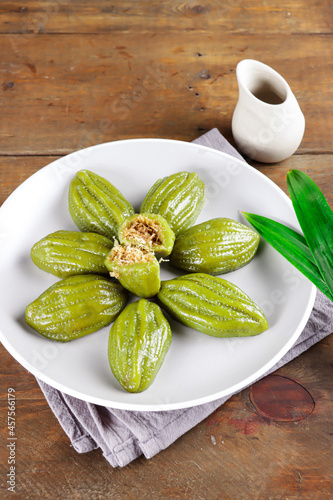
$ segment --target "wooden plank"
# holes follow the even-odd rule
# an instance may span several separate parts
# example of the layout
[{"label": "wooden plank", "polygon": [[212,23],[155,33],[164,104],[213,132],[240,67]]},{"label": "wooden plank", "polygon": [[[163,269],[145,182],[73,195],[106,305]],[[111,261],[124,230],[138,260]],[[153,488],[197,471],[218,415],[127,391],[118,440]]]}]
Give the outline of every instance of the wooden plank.
[{"label": "wooden plank", "polygon": [[[34,376],[28,373],[26,369],[19,364],[3,346],[0,341],[1,370],[0,375],[0,385],[2,389],[0,396],[0,401],[7,401],[8,388],[14,388],[16,397],[22,400],[30,400],[41,399],[42,394]],[[16,384],[18,380],[20,384]]]},{"label": "wooden plank", "polygon": [[301,170],[311,177],[316,183],[322,191],[332,209],[333,209],[333,155],[315,155],[293,155],[285,161],[272,165],[263,165],[250,160],[250,164],[256,168],[268,177],[280,187],[284,192],[288,194],[287,183],[286,179],[288,171],[291,169],[296,169]]},{"label": "wooden plank", "polygon": [[101,0],[94,2],[87,0],[53,0],[47,1],[25,0],[25,2],[4,0],[0,4],[1,33],[88,33],[133,30],[155,32],[175,30],[202,30],[217,31],[222,30],[229,33],[243,33],[256,35],[260,33],[332,33],[333,17],[330,0],[311,0],[307,2],[287,0],[282,3],[271,0],[261,1],[249,0],[245,3],[240,0],[219,1],[215,0],[201,1],[189,0],[185,1],[171,0],[161,2],[122,0],[116,0],[110,4],[109,0]]},{"label": "wooden plank", "polygon": [[[77,454],[42,396],[34,399],[22,391],[23,375],[17,377],[14,359],[10,364],[6,380],[2,380],[3,392],[9,387],[17,388],[16,413],[17,441],[17,491],[20,498],[35,499],[37,490],[42,498],[82,499],[101,498],[134,499],[145,497],[160,500],[167,498],[182,499],[264,499],[297,498],[325,500],[332,497],[332,471],[333,467],[332,448],[332,401],[333,381],[331,375],[331,364],[333,348],[333,335],[322,341],[275,373],[301,384],[309,393],[315,402],[315,409],[307,418],[298,422],[280,422],[261,417],[256,411],[250,400],[250,388],[234,396],[200,424],[180,438],[172,445],[148,461],[143,456],[124,468],[112,469],[98,450],[85,454]],[[2,443],[8,440],[6,423],[7,409],[6,399],[0,400],[1,435]],[[6,446],[0,446],[0,470],[3,484],[8,470]],[[26,378],[32,378],[32,386],[37,384],[28,372]]]},{"label": "wooden plank", "polygon": [[203,132],[216,126],[230,139],[230,126],[232,114],[237,102],[238,91],[235,73],[236,62],[244,58],[259,59],[273,67],[286,78],[299,101],[306,118],[306,132],[298,152],[332,152],[333,124],[331,113],[333,101],[330,72],[332,37],[316,35],[309,37],[301,35],[285,37],[270,35],[247,38],[242,35],[229,36],[221,30],[215,33],[191,33],[178,32],[175,38],[164,32],[140,34],[132,32],[103,35],[45,35],[26,37],[11,35],[0,36],[2,90],[1,91],[0,154],[65,154],[86,146],[119,138],[144,137],[158,137],[192,140]]},{"label": "wooden plank", "polygon": [[0,156],[0,206],[14,190],[29,177],[43,167],[57,159],[57,157],[44,156],[26,157],[6,157]]}]

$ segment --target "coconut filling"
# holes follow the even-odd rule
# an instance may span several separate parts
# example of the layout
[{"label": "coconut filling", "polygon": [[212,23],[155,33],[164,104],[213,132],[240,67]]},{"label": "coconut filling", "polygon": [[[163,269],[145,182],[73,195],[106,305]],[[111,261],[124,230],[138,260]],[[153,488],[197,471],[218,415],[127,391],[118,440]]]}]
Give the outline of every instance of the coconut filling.
[{"label": "coconut filling", "polygon": [[140,215],[128,223],[125,227],[122,232],[122,237],[127,240],[135,241],[137,244],[142,245],[148,246],[151,248],[155,248],[163,244],[162,228],[161,225],[158,221],[148,218],[144,216]]},{"label": "coconut filling", "polygon": [[154,253],[144,248],[138,246],[128,245],[120,245],[116,240],[114,246],[109,255],[108,259],[115,265],[114,269],[110,272],[110,276],[119,279],[120,275],[118,269],[117,271],[117,266],[128,265],[141,262],[151,262],[154,257]]}]

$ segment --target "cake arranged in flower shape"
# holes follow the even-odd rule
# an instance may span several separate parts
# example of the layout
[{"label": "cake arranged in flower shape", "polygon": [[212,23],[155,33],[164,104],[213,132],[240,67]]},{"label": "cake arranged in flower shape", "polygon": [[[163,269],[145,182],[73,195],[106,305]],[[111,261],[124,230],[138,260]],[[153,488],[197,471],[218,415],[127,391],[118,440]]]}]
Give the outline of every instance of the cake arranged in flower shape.
[{"label": "cake arranged in flower shape", "polygon": [[[26,308],[26,323],[42,335],[55,341],[66,342],[90,334],[113,323],[109,334],[108,357],[112,373],[123,388],[129,392],[141,392],[151,385],[161,366],[171,343],[171,329],[165,312],[181,323],[208,335],[219,337],[251,336],[260,334],[269,327],[262,311],[241,289],[216,275],[230,272],[248,264],[255,254],[259,243],[259,236],[255,231],[235,221],[221,217],[194,225],[204,205],[204,184],[195,172],[179,172],[158,180],[149,190],[138,214],[117,188],[106,179],[88,170],[80,170],[72,179],[69,189],[69,212],[79,231],[59,230],[44,237],[32,247],[31,258],[37,267],[62,279],[47,289]],[[160,267],[167,256],[173,266],[191,273],[180,277],[161,282]],[[139,299],[128,304],[130,293]]]}]

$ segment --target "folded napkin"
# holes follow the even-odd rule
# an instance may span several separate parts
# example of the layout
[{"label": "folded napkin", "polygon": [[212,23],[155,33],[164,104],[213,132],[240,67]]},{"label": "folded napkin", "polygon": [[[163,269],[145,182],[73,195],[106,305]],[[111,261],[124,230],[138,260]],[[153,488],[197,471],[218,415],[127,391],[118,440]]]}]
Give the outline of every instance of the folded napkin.
[{"label": "folded napkin", "polygon": [[[142,454],[147,458],[150,458],[173,443],[177,439],[208,416],[228,399],[231,395],[212,402],[186,409],[156,412],[129,411],[103,407],[80,400],[59,391],[38,380],[40,386],[50,406],[77,452],[82,453],[98,448],[102,450],[104,456],[113,467],[126,465]],[[302,353],[314,344],[330,334],[333,330],[333,303],[318,290],[314,307],[307,324],[296,343],[290,350],[267,374],[274,371]],[[244,161],[244,160],[217,130],[215,128],[193,142],[225,152]]]}]

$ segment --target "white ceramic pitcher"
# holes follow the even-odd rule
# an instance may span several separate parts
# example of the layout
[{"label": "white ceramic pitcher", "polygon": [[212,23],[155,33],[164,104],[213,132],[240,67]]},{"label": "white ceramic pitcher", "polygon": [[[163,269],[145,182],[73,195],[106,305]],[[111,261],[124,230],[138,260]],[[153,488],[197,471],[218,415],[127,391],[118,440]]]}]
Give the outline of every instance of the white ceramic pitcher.
[{"label": "white ceramic pitcher", "polygon": [[249,157],[259,162],[272,163],[284,160],[293,154],[299,146],[303,137],[305,126],[305,119],[296,99],[289,86],[280,74],[268,66],[258,61],[250,59],[246,59],[238,63],[236,73],[239,89],[239,98],[232,119],[232,131],[234,139],[239,149]]}]

